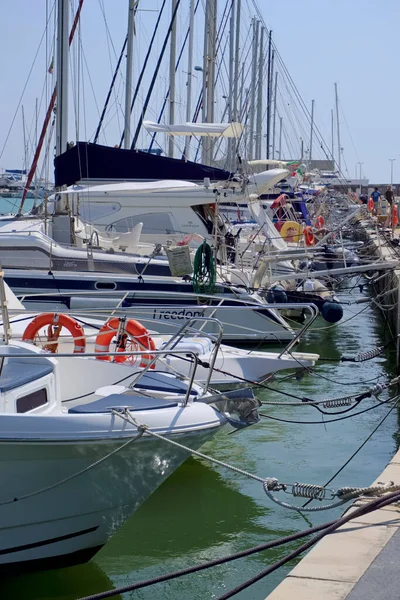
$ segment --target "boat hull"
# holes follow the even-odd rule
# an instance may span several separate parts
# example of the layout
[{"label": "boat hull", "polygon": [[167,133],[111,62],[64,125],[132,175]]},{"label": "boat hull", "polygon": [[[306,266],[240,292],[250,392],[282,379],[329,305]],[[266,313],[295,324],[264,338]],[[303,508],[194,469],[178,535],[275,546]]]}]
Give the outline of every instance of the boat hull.
[{"label": "boat hull", "polygon": [[[100,439],[83,442],[53,441],[21,441],[1,440],[0,445],[0,459],[2,466],[2,487],[0,493],[0,568],[19,570],[64,566],[89,560],[169,475],[188,457],[188,453],[163,441],[144,435],[93,468],[88,467],[125,443],[127,439]],[[172,437],[195,450],[215,434],[221,424],[217,422],[208,428]],[[33,491],[46,490],[31,496]],[[83,470],[82,474],[73,476]]]},{"label": "boat hull", "polygon": [[[76,315],[100,310],[104,316],[104,309],[112,310],[119,306],[130,317],[139,320],[149,329],[153,329],[163,334],[172,334],[189,319],[196,317],[212,317],[219,320],[223,326],[223,340],[232,343],[276,343],[293,339],[293,331],[277,312],[265,305],[261,298],[257,300],[254,296],[217,284],[215,295],[212,299],[200,297],[194,294],[192,284],[179,279],[146,277],[140,280],[121,276],[110,277],[104,274],[64,272],[49,272],[34,270],[9,269],[5,271],[6,281],[16,295],[22,296],[26,308],[33,311],[72,312]],[[202,330],[207,333],[217,333],[219,330],[217,324],[207,323]]]}]

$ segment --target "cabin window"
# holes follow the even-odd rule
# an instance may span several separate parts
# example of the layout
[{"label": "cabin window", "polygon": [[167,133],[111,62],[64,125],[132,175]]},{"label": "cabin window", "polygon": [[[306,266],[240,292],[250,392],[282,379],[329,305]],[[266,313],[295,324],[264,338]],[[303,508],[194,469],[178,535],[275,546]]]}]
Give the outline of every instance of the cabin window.
[{"label": "cabin window", "polygon": [[89,202],[85,202],[82,196],[80,206],[80,215],[84,221],[91,223],[95,223],[99,220],[110,215],[118,213],[121,209],[121,204],[117,202],[97,202],[91,199]]},{"label": "cabin window", "polygon": [[36,391],[24,396],[17,399],[16,404],[16,409],[17,413],[25,413],[44,405],[48,403],[47,395],[47,391],[45,388]]},{"label": "cabin window", "polygon": [[113,231],[123,233],[130,231],[139,223],[143,222],[142,234],[164,234],[168,235],[176,233],[179,233],[174,224],[170,213],[155,213],[132,215],[115,222],[107,228],[109,231]]}]

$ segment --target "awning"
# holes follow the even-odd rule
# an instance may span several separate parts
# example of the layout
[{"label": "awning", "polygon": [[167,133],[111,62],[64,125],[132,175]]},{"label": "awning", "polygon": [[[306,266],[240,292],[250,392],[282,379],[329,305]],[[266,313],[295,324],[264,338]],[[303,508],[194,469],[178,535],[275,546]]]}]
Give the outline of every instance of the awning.
[{"label": "awning", "polygon": [[165,134],[176,136],[196,136],[215,137],[238,138],[242,134],[244,127],[241,123],[237,122],[225,123],[194,123],[188,122],[181,124],[174,124],[170,125],[158,123],[150,121],[143,121],[143,124],[147,131],[152,132],[167,133]]}]

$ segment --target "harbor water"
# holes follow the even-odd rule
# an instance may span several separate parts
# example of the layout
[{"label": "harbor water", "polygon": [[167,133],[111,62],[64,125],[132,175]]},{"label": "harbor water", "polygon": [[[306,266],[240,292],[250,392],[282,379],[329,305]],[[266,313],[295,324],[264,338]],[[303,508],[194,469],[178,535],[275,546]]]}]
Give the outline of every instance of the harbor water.
[{"label": "harbor water", "polygon": [[[267,498],[260,483],[197,458],[191,458],[158,489],[92,561],[85,565],[3,579],[1,598],[17,600],[55,599],[74,600],[83,596],[125,585],[226,555],[308,528],[312,525],[330,520],[341,513],[341,509],[303,515],[277,506]],[[376,399],[366,399],[354,410],[342,415],[344,419],[330,423],[331,418],[308,406],[262,406],[262,413],[266,415],[259,424],[238,433],[223,432],[201,450],[205,453],[262,477],[273,476],[284,482],[326,483],[364,442],[391,408],[388,404],[377,405]],[[272,388],[318,400],[338,397],[367,389],[379,381],[386,381],[396,373],[390,345],[382,356],[363,363],[339,362],[341,355],[355,355],[385,343],[390,339],[384,319],[377,309],[368,303],[344,305],[344,318],[339,324],[331,326],[321,319],[298,349],[320,354],[325,360],[318,363],[313,374],[308,374],[300,381],[294,378],[282,381],[284,374],[270,384]],[[287,553],[294,546],[282,546],[208,570],[125,594],[123,598],[146,600],[164,600],[215,599],[257,573]],[[332,482],[329,487],[368,485],[377,477],[396,450],[398,443],[398,413],[396,407],[364,446]],[[234,597],[240,600],[263,600],[292,567],[292,563]],[[270,390],[258,390],[257,395],[263,401],[288,402],[292,399]],[[346,289],[339,295],[343,302],[353,301],[361,296],[357,286],[352,290]],[[280,493],[281,500],[300,504],[305,502]],[[372,405],[378,407],[362,414],[355,414]],[[379,399],[388,398],[386,391]]]}]

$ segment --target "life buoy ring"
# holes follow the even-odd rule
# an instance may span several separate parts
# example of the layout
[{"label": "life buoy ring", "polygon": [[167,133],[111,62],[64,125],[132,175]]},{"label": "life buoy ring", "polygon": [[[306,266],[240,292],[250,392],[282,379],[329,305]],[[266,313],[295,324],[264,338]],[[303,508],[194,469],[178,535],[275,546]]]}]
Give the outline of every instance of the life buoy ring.
[{"label": "life buoy ring", "polygon": [[368,210],[368,211],[372,212],[374,209],[374,202],[372,198],[373,197],[369,197],[367,206]]},{"label": "life buoy ring", "polygon": [[315,223],[316,230],[317,229],[321,229],[324,227],[325,223],[324,217],[321,215],[319,215],[316,220]]},{"label": "life buoy ring", "polygon": [[311,226],[305,226],[304,229],[303,234],[304,232],[305,241],[307,246],[313,246],[315,243],[315,239],[312,228]]},{"label": "life buoy ring", "polygon": [[280,232],[280,236],[288,242],[293,242],[298,243],[300,240],[303,233],[303,228],[301,224],[294,221],[287,221],[283,223]]},{"label": "life buoy ring", "polygon": [[[83,329],[75,319],[65,314],[51,313],[42,313],[33,319],[26,328],[22,337],[22,341],[34,343],[36,336],[42,328],[48,326],[47,333],[47,341],[56,342],[62,327],[66,328],[70,332],[74,339],[74,353],[84,353],[86,346],[85,334]],[[54,343],[47,348],[53,353],[57,351],[57,345]],[[53,330],[53,325],[56,329],[56,331]]]},{"label": "life buoy ring", "polygon": [[[156,350],[156,346],[147,329],[142,324],[135,320],[131,319],[124,324],[124,331],[120,336],[117,342],[117,351],[121,352],[125,352],[127,343],[130,336],[132,342],[136,343],[139,349]],[[118,332],[120,323],[119,318],[115,317],[108,320],[101,328],[96,338],[95,345],[95,351],[96,353],[109,351],[111,342]],[[113,359],[109,356],[104,355],[95,357],[99,360],[112,361],[119,363],[127,361],[131,357],[125,356],[114,356]],[[140,367],[145,367],[154,359],[154,355],[148,354],[141,355]],[[153,363],[150,368],[154,370],[155,366]]]}]

